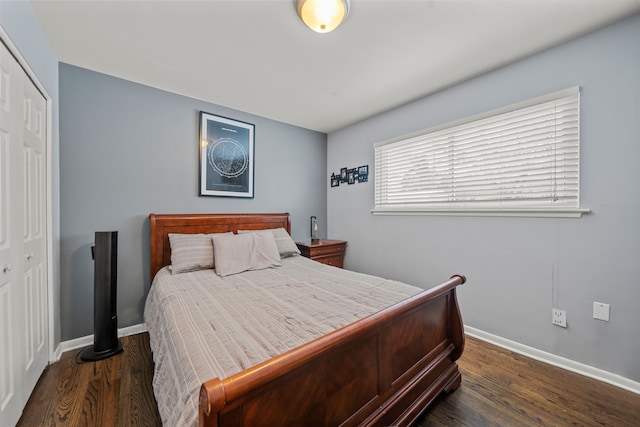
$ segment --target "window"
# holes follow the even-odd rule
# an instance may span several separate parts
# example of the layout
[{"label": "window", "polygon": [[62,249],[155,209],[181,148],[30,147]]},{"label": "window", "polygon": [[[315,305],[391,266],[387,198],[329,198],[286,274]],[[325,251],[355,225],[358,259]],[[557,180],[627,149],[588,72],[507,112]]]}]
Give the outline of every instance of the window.
[{"label": "window", "polygon": [[579,209],[579,155],[580,151],[579,122],[579,89],[576,87],[498,110],[375,145],[375,214],[482,214],[536,216],[579,216],[588,209]]}]

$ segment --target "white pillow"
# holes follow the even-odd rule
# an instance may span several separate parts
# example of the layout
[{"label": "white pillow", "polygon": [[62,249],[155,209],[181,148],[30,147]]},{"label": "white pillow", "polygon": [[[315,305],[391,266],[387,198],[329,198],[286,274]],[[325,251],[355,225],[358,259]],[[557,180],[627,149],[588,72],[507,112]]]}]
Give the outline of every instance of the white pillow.
[{"label": "white pillow", "polygon": [[281,257],[288,257],[301,254],[299,249],[296,244],[287,231],[283,228],[271,229],[274,236]]},{"label": "white pillow", "polygon": [[281,258],[284,258],[300,254],[300,251],[295,243],[289,234],[286,229],[282,228],[263,230],[238,230],[239,234],[256,232],[260,233],[261,232],[270,231],[273,235]]},{"label": "white pillow", "polygon": [[[185,234],[169,233],[169,238],[171,250],[171,270],[172,274],[177,274],[185,272],[206,269],[210,269],[214,267],[214,262],[213,245],[211,240],[212,234]],[[233,234],[232,232],[219,234]]]},{"label": "white pillow", "polygon": [[220,276],[226,276],[252,270],[258,270],[280,266],[281,264],[277,246],[273,237],[272,233],[246,233],[235,235],[213,235],[212,238],[214,250],[215,266],[216,273]]}]

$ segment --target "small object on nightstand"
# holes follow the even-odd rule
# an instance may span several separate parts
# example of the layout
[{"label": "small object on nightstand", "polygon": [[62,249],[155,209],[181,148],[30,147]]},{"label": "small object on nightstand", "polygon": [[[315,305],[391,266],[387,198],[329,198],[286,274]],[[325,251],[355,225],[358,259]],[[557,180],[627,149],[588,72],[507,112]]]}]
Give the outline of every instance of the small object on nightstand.
[{"label": "small object on nightstand", "polygon": [[317,236],[318,226],[317,217],[315,216],[311,216],[310,225],[310,229],[311,229],[310,233],[311,237],[311,243],[315,243],[319,242],[319,238]]},{"label": "small object on nightstand", "polygon": [[343,268],[343,261],[347,242],[339,240],[327,240],[319,239],[318,241],[296,242],[297,245],[302,255],[313,260],[329,265]]}]

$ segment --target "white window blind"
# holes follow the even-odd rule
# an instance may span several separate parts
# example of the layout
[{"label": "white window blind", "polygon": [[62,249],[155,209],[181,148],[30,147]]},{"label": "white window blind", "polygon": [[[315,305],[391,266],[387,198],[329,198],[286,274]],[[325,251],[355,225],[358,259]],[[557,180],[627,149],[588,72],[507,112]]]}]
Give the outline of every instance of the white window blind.
[{"label": "white window blind", "polygon": [[560,212],[572,217],[579,210],[579,155],[580,151],[579,88],[573,88],[540,98],[395,140],[375,144],[375,213],[449,212],[454,213],[474,212],[519,213]]}]

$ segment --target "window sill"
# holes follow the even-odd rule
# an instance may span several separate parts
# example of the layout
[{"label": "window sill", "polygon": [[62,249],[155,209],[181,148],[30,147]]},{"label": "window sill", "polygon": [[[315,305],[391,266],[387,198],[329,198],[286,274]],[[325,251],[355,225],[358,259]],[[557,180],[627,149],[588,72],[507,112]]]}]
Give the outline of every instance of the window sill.
[{"label": "window sill", "polygon": [[581,208],[557,208],[553,209],[531,208],[510,208],[506,209],[486,208],[459,209],[447,208],[378,208],[370,211],[374,215],[414,215],[437,216],[487,216],[510,217],[524,217],[565,218],[579,218],[585,213],[589,213],[591,209]]}]

